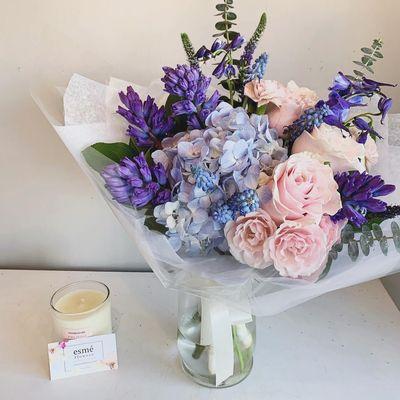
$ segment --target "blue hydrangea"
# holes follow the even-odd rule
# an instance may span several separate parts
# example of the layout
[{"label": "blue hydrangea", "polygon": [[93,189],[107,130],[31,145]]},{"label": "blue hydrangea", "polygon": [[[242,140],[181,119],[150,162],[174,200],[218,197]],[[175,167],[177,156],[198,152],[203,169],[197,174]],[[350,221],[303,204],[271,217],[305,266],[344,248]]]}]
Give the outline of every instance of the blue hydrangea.
[{"label": "blue hydrangea", "polygon": [[196,186],[200,189],[207,193],[211,192],[215,189],[218,179],[215,174],[212,173],[203,168],[199,167],[192,167],[192,173],[194,177]]}]

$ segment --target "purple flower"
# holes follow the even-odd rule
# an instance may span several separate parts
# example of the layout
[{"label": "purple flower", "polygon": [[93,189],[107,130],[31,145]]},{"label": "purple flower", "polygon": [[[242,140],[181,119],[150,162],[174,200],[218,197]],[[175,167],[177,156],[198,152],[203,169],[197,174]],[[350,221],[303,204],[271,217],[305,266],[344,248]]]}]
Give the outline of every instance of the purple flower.
[{"label": "purple flower", "polygon": [[127,87],[127,93],[119,92],[120,101],[127,107],[125,108],[119,106],[117,112],[127,120],[130,124],[127,131],[128,135],[134,138],[138,146],[149,147],[155,145],[170,133],[174,124],[172,117],[167,117],[164,107],[158,108],[153,99],[149,95],[143,103],[138,94],[132,87]]},{"label": "purple flower", "polygon": [[172,107],[173,114],[174,116],[192,114],[196,112],[197,110],[194,104],[189,100],[182,100],[173,104]]},{"label": "purple flower", "polygon": [[167,185],[166,171],[160,162],[151,168],[148,164],[142,152],[140,155],[133,158],[132,160],[126,157],[118,164],[111,164],[105,167],[101,174],[106,183],[105,187],[107,188],[115,200],[122,204],[129,205],[140,208],[145,206],[152,201],[154,205],[162,204],[163,201],[169,201],[171,194],[170,190],[164,187]]},{"label": "purple flower", "polygon": [[199,48],[199,50],[195,53],[195,57],[198,59],[206,59],[211,57],[211,53],[204,45]]},{"label": "purple flower", "polygon": [[397,85],[380,82],[375,81],[364,77],[361,83],[361,88],[367,91],[372,91],[372,92],[376,91],[380,91],[380,87],[383,86],[391,87],[395,87]]},{"label": "purple flower", "polygon": [[222,60],[217,66],[212,73],[217,79],[219,79],[224,75],[226,68],[227,64],[226,59],[226,55]]},{"label": "purple flower", "polygon": [[375,198],[391,194],[395,189],[395,185],[386,184],[379,175],[374,176],[370,175],[365,172],[361,173],[357,171],[347,172],[335,175],[335,179],[338,185],[338,191],[340,191],[343,208],[330,218],[335,222],[343,219],[347,219],[357,227],[361,227],[367,220],[365,216],[368,211],[373,212],[384,212],[388,204]]},{"label": "purple flower", "polygon": [[164,90],[169,93],[180,97],[184,100],[190,100],[196,107],[205,101],[206,97],[206,93],[212,79],[206,77],[197,69],[187,65],[178,65],[175,69],[168,67],[162,67],[166,75],[161,79],[165,86]]},{"label": "purple flower", "polygon": [[341,72],[340,73],[339,71],[334,80],[332,87],[329,88],[329,90],[336,92],[343,96],[344,95],[346,95],[350,93],[352,88],[352,84],[350,80]]},{"label": "purple flower", "polygon": [[231,50],[233,51],[238,49],[243,45],[245,40],[244,37],[238,34],[237,34],[231,42],[225,46],[225,48],[227,51]]},{"label": "purple flower", "polygon": [[378,108],[382,115],[381,119],[381,123],[383,123],[385,118],[392,106],[393,102],[391,98],[381,97],[378,103]]},{"label": "purple flower", "polygon": [[222,39],[216,38],[211,47],[211,52],[213,53],[223,48],[226,44],[227,43],[221,40]]},{"label": "purple flower", "polygon": [[367,136],[368,133],[372,136],[376,136],[382,139],[382,137],[379,133],[375,131],[370,123],[369,123],[364,119],[359,117],[355,117],[357,118],[354,118],[353,122],[356,127],[361,130],[361,134],[359,138],[358,142],[363,143],[365,143]]}]

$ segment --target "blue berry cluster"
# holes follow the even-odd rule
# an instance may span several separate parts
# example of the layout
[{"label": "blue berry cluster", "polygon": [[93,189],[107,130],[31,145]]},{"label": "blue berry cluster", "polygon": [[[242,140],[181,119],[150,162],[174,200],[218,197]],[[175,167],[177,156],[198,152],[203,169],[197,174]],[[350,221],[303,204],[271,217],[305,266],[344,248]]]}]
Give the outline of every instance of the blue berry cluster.
[{"label": "blue berry cluster", "polygon": [[239,212],[243,216],[249,213],[257,210],[260,206],[259,199],[256,190],[248,189],[242,192],[234,194],[229,200],[230,208],[235,212]]},{"label": "blue berry cluster", "polygon": [[234,219],[237,213],[244,216],[259,209],[260,205],[259,199],[256,190],[248,189],[242,192],[234,194],[228,201],[227,203],[220,202],[213,208],[212,212],[212,216],[214,220],[222,224],[226,224],[229,221]]},{"label": "blue berry cluster", "polygon": [[256,59],[252,66],[248,68],[248,71],[246,71],[245,78],[245,82],[248,82],[257,79],[261,79],[263,78],[265,74],[268,61],[268,57],[267,53],[264,52]]},{"label": "blue berry cluster", "polygon": [[315,108],[311,108],[306,110],[300,118],[293,122],[293,124],[287,127],[286,131],[289,135],[290,145],[305,131],[311,133],[315,127],[320,127],[323,122],[325,117],[331,114],[331,111],[328,105],[324,102],[319,102]]},{"label": "blue berry cluster", "polygon": [[225,225],[228,221],[233,220],[234,216],[234,212],[233,211],[228,204],[223,202],[224,201],[220,201],[212,210],[212,216],[215,221],[223,225]]},{"label": "blue berry cluster", "polygon": [[202,168],[198,167],[193,167],[192,169],[192,173],[194,177],[196,183],[195,183],[198,188],[203,190],[204,192],[209,193],[213,191],[216,185],[216,175]]}]

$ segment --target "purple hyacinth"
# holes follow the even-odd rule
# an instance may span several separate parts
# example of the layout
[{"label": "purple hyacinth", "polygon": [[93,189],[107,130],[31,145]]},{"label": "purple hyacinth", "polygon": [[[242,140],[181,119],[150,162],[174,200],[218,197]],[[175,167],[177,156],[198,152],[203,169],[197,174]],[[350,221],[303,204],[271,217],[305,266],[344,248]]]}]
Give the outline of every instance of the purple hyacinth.
[{"label": "purple hyacinth", "polygon": [[165,91],[180,98],[180,100],[176,101],[172,106],[173,115],[177,116],[182,115],[187,115],[188,129],[200,129],[205,127],[205,120],[210,113],[215,109],[219,101],[220,96],[217,90],[208,100],[206,97],[206,93],[212,78],[207,78],[198,70],[187,65],[178,65],[176,69],[165,67],[163,69],[166,75],[162,79],[165,85]]},{"label": "purple hyacinth", "polygon": [[383,125],[384,120],[386,117],[393,104],[393,100],[391,98],[381,97],[378,103],[378,108],[382,115],[381,118],[381,122]]},{"label": "purple hyacinth", "polygon": [[163,71],[165,72],[165,76],[161,79],[165,86],[165,91],[171,94],[181,97],[182,99],[191,101],[196,107],[202,104],[206,99],[206,93],[212,79],[206,77],[197,69],[187,65],[178,65],[177,68],[163,67]]},{"label": "purple hyacinth", "polygon": [[385,184],[384,180],[379,175],[373,176],[365,172],[361,173],[357,171],[345,172],[335,175],[335,179],[338,185],[338,190],[341,195],[342,205],[342,209],[330,218],[335,222],[343,219],[347,219],[357,227],[361,227],[368,220],[365,216],[367,212],[377,213],[386,211],[387,203],[375,198],[391,194],[395,189],[395,185]]},{"label": "purple hyacinth", "polygon": [[106,183],[105,187],[107,188],[115,200],[122,204],[131,205],[138,208],[142,208],[151,202],[155,205],[166,203],[171,200],[171,191],[167,187],[167,176],[164,167],[159,163],[150,168],[142,152],[140,155],[133,158],[132,160],[126,157],[118,164],[110,164],[104,168],[101,174]]},{"label": "purple hyacinth", "polygon": [[163,106],[158,108],[153,99],[149,95],[143,103],[138,94],[132,87],[128,87],[126,93],[122,92],[119,93],[120,100],[128,108],[118,107],[117,113],[124,117],[130,124],[127,131],[128,135],[134,138],[138,146],[150,147],[158,143],[171,132],[174,124],[172,117],[167,117],[166,112]]}]

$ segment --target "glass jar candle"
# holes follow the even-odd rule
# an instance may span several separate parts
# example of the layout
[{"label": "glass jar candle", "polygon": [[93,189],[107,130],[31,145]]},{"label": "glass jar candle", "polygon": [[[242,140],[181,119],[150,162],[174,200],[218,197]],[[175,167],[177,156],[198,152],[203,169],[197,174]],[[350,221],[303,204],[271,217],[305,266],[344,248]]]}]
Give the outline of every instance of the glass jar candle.
[{"label": "glass jar candle", "polygon": [[105,284],[95,281],[79,281],[81,282],[72,283],[57,290],[53,295],[50,302],[54,326],[55,334],[58,340],[70,339],[107,334],[112,333],[110,290]]}]

